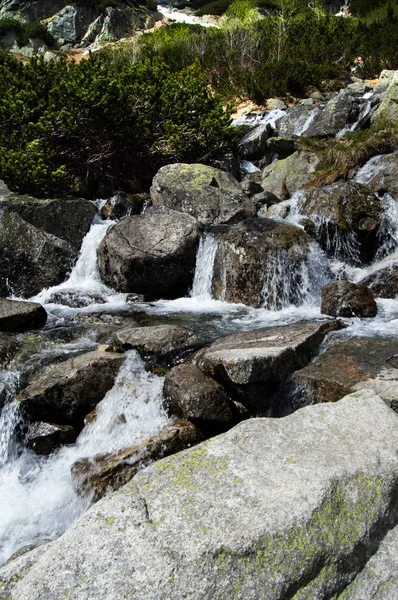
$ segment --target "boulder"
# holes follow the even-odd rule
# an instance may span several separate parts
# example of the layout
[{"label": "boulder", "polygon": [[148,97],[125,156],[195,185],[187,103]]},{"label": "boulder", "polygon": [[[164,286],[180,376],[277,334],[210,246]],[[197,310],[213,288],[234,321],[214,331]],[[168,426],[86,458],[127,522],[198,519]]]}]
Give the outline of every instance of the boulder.
[{"label": "boulder", "polygon": [[204,373],[217,381],[254,414],[266,414],[272,407],[272,398],[278,387],[289,375],[306,364],[317,354],[320,344],[328,333],[343,327],[339,321],[297,324],[285,326],[264,328],[249,332],[234,334],[218,340],[195,355],[195,362]]},{"label": "boulder", "polygon": [[372,123],[383,122],[396,122],[398,119],[398,71],[396,71],[389,83],[386,93],[385,93],[379,106],[372,116]]},{"label": "boulder", "polygon": [[272,154],[276,154],[282,156],[288,156],[292,154],[296,151],[300,149],[299,136],[293,136],[287,137],[272,137],[267,140],[267,151]]},{"label": "boulder", "polygon": [[356,97],[360,97],[361,93],[347,88],[340,91],[338,95],[329,101],[324,108],[320,112],[316,114],[314,119],[308,128],[301,134],[307,137],[319,137],[317,138],[333,137],[343,129],[347,123],[355,122],[355,118],[358,114],[358,106],[355,102]]},{"label": "boulder", "polygon": [[94,351],[48,367],[34,376],[28,387],[21,391],[17,398],[24,413],[30,421],[41,421],[69,425],[77,425],[83,422],[83,418],[98,404],[112,387],[119,368],[124,360],[122,355],[114,353]]},{"label": "boulder", "polygon": [[65,4],[65,0],[31,0],[27,1],[21,0],[2,0],[0,7],[0,19],[13,18],[19,18],[19,20],[32,21],[38,21],[46,19],[52,16],[56,13],[64,8]]},{"label": "boulder", "polygon": [[380,245],[378,234],[382,219],[382,206],[381,201],[368,187],[352,181],[340,181],[319,189],[307,190],[301,195],[299,206],[300,214],[310,217],[315,222],[315,236],[318,242],[328,255],[337,259],[346,261],[353,265],[372,262]]},{"label": "boulder", "polygon": [[319,111],[319,109],[315,109],[311,104],[311,106],[299,104],[287,111],[281,118],[276,121],[278,136],[286,137],[294,135],[301,135],[301,132],[305,130],[315,116]]},{"label": "boulder", "polygon": [[109,229],[97,251],[99,269],[102,280],[119,291],[143,294],[155,298],[175,298],[186,294],[192,283],[200,231],[197,221],[191,216],[162,207],[148,209],[144,214],[128,217]]},{"label": "boulder", "polygon": [[239,184],[231,174],[212,167],[200,164],[187,165],[178,163],[163,166],[154,177],[150,191],[151,200],[154,205],[162,205],[174,210],[189,214],[204,225],[224,223],[241,220],[246,214],[244,205],[246,198]]},{"label": "boulder", "polygon": [[398,183],[396,175],[398,168],[398,151],[394,153],[376,156],[370,159],[356,174],[354,180],[360,183],[368,185],[372,191],[381,195],[388,192],[394,199],[398,201]]},{"label": "boulder", "polygon": [[398,264],[393,264],[377,270],[367,276],[358,283],[363,286],[367,286],[375,297],[395,299],[398,295]]},{"label": "boulder", "polygon": [[398,417],[373,393],[364,392],[351,395],[335,404],[306,407],[284,419],[256,419],[245,421],[226,433],[200,445],[157,462],[140,472],[123,488],[95,505],[60,538],[29,557],[29,552],[0,571],[5,593],[19,600],[48,600],[68,596],[76,600],[121,598],[220,600],[233,597],[247,600],[293,598],[325,600],[341,593],[363,569],[391,528],[397,524],[398,469],[396,455],[398,444]]},{"label": "boulder", "polygon": [[311,182],[313,173],[320,167],[322,161],[321,156],[315,153],[307,151],[296,151],[285,159],[277,160],[273,162],[263,170],[261,184],[265,190],[273,193],[278,197],[282,199],[286,199],[290,197],[298,190],[308,186]]},{"label": "boulder", "polygon": [[230,428],[237,420],[237,412],[233,403],[228,397],[223,387],[210,377],[206,375],[194,364],[186,363],[177,366],[170,370],[166,375],[164,383],[164,406],[170,414],[190,421],[197,425],[207,436],[215,435]]},{"label": "boulder", "polygon": [[111,344],[115,351],[125,351],[133,349],[139,352],[144,359],[152,359],[156,361],[162,360],[166,362],[180,358],[197,346],[199,342],[199,338],[196,333],[181,326],[164,324],[151,326],[119,329],[113,336]]},{"label": "boulder", "polygon": [[298,304],[307,291],[302,280],[302,268],[308,257],[311,238],[300,228],[293,225],[269,219],[258,218],[246,220],[236,225],[228,226],[214,232],[218,245],[215,256],[213,271],[213,294],[216,299],[245,304],[249,306],[277,309],[292,303]]},{"label": "boulder", "polygon": [[142,213],[145,205],[149,202],[149,197],[146,193],[128,194],[124,192],[118,192],[108,200],[102,207],[100,212],[103,219],[120,219],[126,216],[134,215]]},{"label": "boulder", "polygon": [[0,298],[11,294],[24,297],[30,297],[40,292],[43,288],[53,286],[62,282],[71,268],[76,257],[76,253],[68,242],[45,232],[24,221],[19,215],[14,212],[0,210]]},{"label": "boulder", "polygon": [[193,424],[183,420],[178,420],[164,427],[156,434],[141,444],[132,446],[113,453],[97,455],[92,458],[84,458],[77,461],[71,466],[72,474],[76,488],[81,492],[91,496],[97,501],[106,494],[120,488],[133,478],[138,471],[152,462],[176,453],[197,444],[203,440],[202,434]]},{"label": "boulder", "polygon": [[239,142],[238,149],[240,156],[244,159],[250,160],[262,158],[267,151],[267,140],[274,134],[274,130],[268,122],[267,124],[260,124],[247,133]]},{"label": "boulder", "polygon": [[[0,340],[0,367],[7,365],[17,351],[19,346],[19,343],[15,336],[10,334],[9,335],[2,333]],[[0,305],[1,307],[1,300]]]},{"label": "boulder", "polygon": [[347,394],[362,388],[367,388],[373,390],[392,408],[398,412],[398,340],[394,338],[379,339],[375,338],[354,338],[347,340],[338,340],[328,346],[325,352],[316,358],[314,362],[295,373],[294,380],[298,390],[297,394],[303,403],[335,402]]},{"label": "boulder", "polygon": [[27,330],[40,328],[44,326],[47,320],[47,314],[44,308],[40,304],[31,302],[25,302],[0,298],[0,331],[5,332],[22,332]]},{"label": "boulder", "polygon": [[81,3],[78,7],[71,4],[63,7],[58,13],[52,12],[51,19],[47,24],[48,31],[56,41],[58,47],[68,44],[75,45],[82,39],[89,25],[96,17],[96,12],[92,3]]},{"label": "boulder", "polygon": [[331,283],[324,286],[322,290],[321,309],[321,313],[333,316],[349,318],[353,317],[362,318],[369,318],[377,316],[377,306],[372,293],[368,287],[347,281],[340,280]]},{"label": "boulder", "polygon": [[34,422],[29,425],[29,429],[27,441],[27,447],[31,449],[38,455],[48,455],[60,446],[64,444],[73,443],[78,436],[79,430],[69,425],[59,425],[42,422]]}]

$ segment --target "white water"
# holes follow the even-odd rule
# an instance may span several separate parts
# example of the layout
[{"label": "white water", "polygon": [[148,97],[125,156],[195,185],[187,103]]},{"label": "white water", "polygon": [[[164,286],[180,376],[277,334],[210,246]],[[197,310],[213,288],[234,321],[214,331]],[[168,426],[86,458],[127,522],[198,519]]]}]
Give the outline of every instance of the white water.
[{"label": "white water", "polygon": [[64,447],[48,458],[37,457],[33,452],[20,447],[18,453],[13,438],[12,426],[19,422],[17,403],[10,403],[3,412],[0,464],[5,463],[0,470],[0,564],[21,546],[46,539],[52,539],[65,531],[87,508],[91,502],[90,498],[77,495],[74,487],[70,469],[75,461],[85,457],[92,457],[99,453],[110,452],[143,442],[165,425],[168,420],[162,408],[162,394],[163,378],[145,371],[141,358],[134,351],[126,354],[126,358],[113,387],[98,406],[96,420],[85,428],[74,445]]},{"label": "white water", "polygon": [[162,15],[168,19],[179,23],[194,24],[198,24],[204,27],[219,27],[218,23],[211,16],[201,17],[197,17],[191,14],[172,8],[161,5],[157,5],[157,9]]},{"label": "white water", "polygon": [[191,293],[191,297],[203,301],[207,301],[212,299],[212,290],[213,270],[215,258],[218,246],[218,242],[211,233],[201,237],[196,259],[196,265],[192,290]]},{"label": "white water", "polygon": [[279,109],[279,108],[268,111],[256,112],[251,112],[243,115],[232,122],[232,125],[237,126],[245,124],[249,124],[255,126],[270,124],[276,130],[276,123],[281,117],[285,115],[286,111],[287,110]]},{"label": "white water", "polygon": [[311,124],[312,124],[319,113],[321,109],[317,107],[310,111],[306,120],[302,124],[298,123],[298,126],[294,129],[293,134],[294,135],[300,136],[304,134],[309,128]]}]

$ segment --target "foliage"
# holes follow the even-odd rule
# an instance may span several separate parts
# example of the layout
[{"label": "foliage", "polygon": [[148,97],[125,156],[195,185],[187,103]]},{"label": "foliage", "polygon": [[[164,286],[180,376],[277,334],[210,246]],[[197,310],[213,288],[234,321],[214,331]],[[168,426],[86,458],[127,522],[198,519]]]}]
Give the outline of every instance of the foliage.
[{"label": "foliage", "polygon": [[2,90],[0,101],[0,175],[12,189],[41,195],[77,191],[94,196],[98,182],[115,181],[120,185],[134,179],[149,180],[161,165],[171,162],[200,160],[226,145],[232,145],[235,133],[229,127],[229,116],[216,96],[210,93],[203,73],[196,63],[174,74],[161,62],[136,64],[119,70],[95,57],[76,63],[33,60],[24,65],[9,57],[0,56],[0,86]]}]

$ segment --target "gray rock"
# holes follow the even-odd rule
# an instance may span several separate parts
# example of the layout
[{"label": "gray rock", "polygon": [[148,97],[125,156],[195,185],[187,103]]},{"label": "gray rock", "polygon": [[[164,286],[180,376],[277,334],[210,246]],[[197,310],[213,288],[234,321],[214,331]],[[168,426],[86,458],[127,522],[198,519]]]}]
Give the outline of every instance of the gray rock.
[{"label": "gray rock", "polygon": [[269,409],[278,384],[282,383],[286,377],[309,362],[316,354],[323,339],[329,332],[341,328],[341,323],[337,321],[298,324],[279,327],[264,328],[249,332],[235,334],[218,340],[195,355],[195,362],[204,373],[218,381],[230,391],[234,391],[237,398],[254,414],[265,414]]},{"label": "gray rock", "polygon": [[196,365],[187,363],[179,365],[170,370],[166,375],[164,385],[164,405],[170,414],[182,418],[187,419],[197,425],[206,436],[215,435],[230,428],[238,420],[234,403],[227,396],[224,389],[213,379],[205,375]]},{"label": "gray rock", "polygon": [[283,110],[287,109],[287,104],[286,106],[285,102],[278,98],[268,98],[266,102],[266,109],[269,111],[279,109]]},{"label": "gray rock", "polygon": [[65,0],[3,0],[0,5],[0,18],[20,18],[21,20],[32,21],[38,21],[46,19],[53,16],[56,13],[64,8],[65,4]]},{"label": "gray rock", "polygon": [[353,317],[362,318],[371,318],[377,316],[377,306],[372,293],[368,287],[341,280],[330,283],[322,288],[321,313],[334,316],[349,318]]},{"label": "gray rock", "polygon": [[354,121],[357,109],[354,104],[355,97],[362,94],[349,89],[342,89],[337,96],[328,102],[322,111],[317,114],[314,120],[309,127],[303,134],[306,137],[333,137],[343,129],[347,123]]},{"label": "gray rock", "polygon": [[276,154],[283,156],[288,156],[292,154],[300,148],[299,137],[297,136],[291,136],[289,137],[273,137],[267,140],[267,147],[269,153]]},{"label": "gray rock", "polygon": [[398,183],[396,174],[398,169],[398,152],[377,156],[370,159],[358,172],[355,176],[354,180],[360,183],[368,185],[374,192],[380,194],[389,193],[394,199],[398,201]]},{"label": "gray rock", "polygon": [[27,447],[31,449],[38,455],[47,455],[49,454],[61,445],[74,442],[78,436],[79,430],[67,425],[59,425],[42,422],[34,422],[30,424],[27,442]]},{"label": "gray rock", "polygon": [[396,71],[392,79],[389,84],[388,88],[382,99],[381,103],[375,112],[372,116],[372,123],[375,123],[379,121],[389,121],[396,122],[398,119],[398,71]]},{"label": "gray rock", "polygon": [[37,329],[42,327],[46,324],[47,318],[47,314],[44,308],[39,303],[26,302],[4,299],[0,298],[0,331],[7,332],[21,332],[33,329]]},{"label": "gray rock", "polygon": [[313,173],[321,166],[322,160],[321,155],[306,151],[298,151],[283,160],[277,160],[263,170],[261,184],[265,190],[273,193],[281,199],[286,199],[292,196],[298,190],[308,186],[311,182]]},{"label": "gray rock", "polygon": [[103,398],[107,391],[111,389],[120,366],[124,360],[123,355],[106,352],[98,352],[94,351],[48,367],[34,376],[28,387],[20,392],[17,399],[21,404],[21,408],[30,421],[46,421],[52,423],[71,425],[82,423],[84,416],[90,412]]},{"label": "gray rock", "polygon": [[[225,227],[214,233],[218,241],[213,270],[213,294],[216,299],[245,304],[253,307],[263,306],[276,309],[290,303],[298,303],[305,291],[300,275],[303,264],[307,259],[311,238],[301,229],[293,225],[269,219],[258,218],[246,220],[236,225]],[[289,278],[291,285],[284,285]]]},{"label": "gray rock", "polygon": [[327,350],[316,358],[314,362],[294,374],[294,380],[299,392],[302,403],[335,402],[347,394],[359,389],[366,388],[374,391],[394,410],[398,412],[398,341],[394,338],[354,338],[347,340],[336,340],[333,344],[329,343]]},{"label": "gray rock", "polygon": [[367,286],[375,297],[395,299],[398,295],[398,264],[393,264],[389,266],[375,271],[363,279],[359,283],[360,285]]},{"label": "gray rock", "polygon": [[49,32],[55,39],[59,47],[68,44],[76,45],[82,39],[89,25],[96,17],[96,12],[92,4],[86,3],[78,6],[72,5],[65,6],[58,13],[52,12],[51,20],[47,23],[47,28]]},{"label": "gray rock", "polygon": [[103,219],[120,219],[126,216],[141,214],[145,206],[149,201],[149,195],[145,193],[129,194],[122,192],[118,192],[104,204],[100,211]]},{"label": "gray rock", "polygon": [[299,135],[298,132],[304,129],[309,120],[314,113],[314,107],[300,104],[286,111],[285,115],[276,121],[277,132],[279,137],[289,137],[293,135]]},{"label": "gray rock", "polygon": [[270,124],[263,124],[257,126],[246,134],[239,142],[238,151],[243,159],[251,160],[255,159],[262,158],[267,151],[267,140],[273,135],[274,131]]},{"label": "gray rock", "polygon": [[242,219],[245,214],[244,204],[246,197],[237,181],[230,174],[215,168],[199,164],[190,165],[178,163],[162,167],[154,177],[150,193],[153,205],[162,205],[174,210],[187,213],[204,225],[224,223]]},{"label": "gray rock", "polygon": [[335,404],[307,407],[282,420],[257,419],[245,421],[227,433],[193,448],[158,462],[141,472],[119,492],[100,501],[60,538],[30,559],[34,564],[19,574],[20,563],[10,563],[1,573],[6,593],[17,600],[53,600],[65,596],[65,590],[75,600],[107,599],[183,600],[222,600],[235,597],[250,600],[296,597],[325,600],[341,592],[363,568],[389,530],[397,521],[396,497],[398,490],[398,470],[396,458],[398,443],[398,418],[375,394],[364,392],[352,395]]},{"label": "gray rock", "polygon": [[192,282],[200,231],[197,221],[190,216],[164,207],[156,207],[140,215],[127,217],[108,231],[100,245],[97,252],[99,268],[102,280],[119,291],[143,294],[155,298],[174,298],[184,295],[190,287]]},{"label": "gray rock", "polygon": [[0,296],[7,296],[11,293],[24,297],[30,297],[38,293],[44,288],[59,284],[63,281],[71,268],[77,253],[68,242],[45,232],[24,221],[19,215],[11,211],[0,212]]}]

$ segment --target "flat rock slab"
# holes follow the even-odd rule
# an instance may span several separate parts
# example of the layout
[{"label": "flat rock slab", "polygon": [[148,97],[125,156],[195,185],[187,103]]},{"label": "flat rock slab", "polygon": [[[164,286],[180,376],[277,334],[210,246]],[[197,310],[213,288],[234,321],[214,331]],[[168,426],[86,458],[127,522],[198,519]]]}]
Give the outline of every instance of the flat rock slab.
[{"label": "flat rock slab", "polygon": [[47,318],[47,313],[43,307],[38,303],[27,302],[4,299],[0,298],[0,331],[7,332],[21,332],[42,327],[46,324]]},{"label": "flat rock slab", "polygon": [[369,338],[353,338],[345,341],[337,341],[332,345],[311,364],[296,372],[294,376],[294,380],[300,391],[301,400],[305,403],[334,402],[353,391],[362,388],[372,389],[392,408],[398,412],[398,338],[385,338],[381,339]]},{"label": "flat rock slab", "polygon": [[236,598],[248,600],[294,598],[325,600],[339,594],[363,568],[389,530],[397,523],[398,515],[395,499],[398,492],[398,418],[373,392],[366,392],[350,395],[338,403],[306,407],[284,419],[254,419],[243,422],[228,432],[188,450],[162,460],[138,473],[130,483],[113,495],[100,501],[59,539],[44,547],[41,554],[35,554],[31,565],[24,559],[22,573],[15,571],[22,566],[17,560],[0,571],[3,580],[2,593],[16,600],[54,600],[68,596],[74,600],[171,600],[223,600]]},{"label": "flat rock slab", "polygon": [[21,391],[17,398],[29,420],[36,421],[45,421],[60,424],[74,425],[83,421],[84,416],[91,411],[112,387],[119,368],[125,359],[121,354],[94,351],[65,361],[46,368],[35,376],[28,387]]}]

